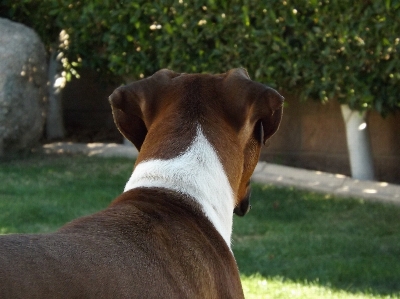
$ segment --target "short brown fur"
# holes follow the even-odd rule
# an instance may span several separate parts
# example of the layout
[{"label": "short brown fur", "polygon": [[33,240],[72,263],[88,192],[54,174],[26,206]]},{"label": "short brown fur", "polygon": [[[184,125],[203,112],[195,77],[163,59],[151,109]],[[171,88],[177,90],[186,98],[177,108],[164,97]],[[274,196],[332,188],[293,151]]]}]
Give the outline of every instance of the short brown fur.
[{"label": "short brown fur", "polygon": [[165,190],[135,189],[120,195],[109,208],[99,213],[76,220],[66,225],[54,234],[5,236],[1,238],[0,257],[0,298],[159,298],[165,295],[169,298],[242,298],[239,278],[235,262],[226,244],[201,212],[199,207],[190,199],[171,191]]}]

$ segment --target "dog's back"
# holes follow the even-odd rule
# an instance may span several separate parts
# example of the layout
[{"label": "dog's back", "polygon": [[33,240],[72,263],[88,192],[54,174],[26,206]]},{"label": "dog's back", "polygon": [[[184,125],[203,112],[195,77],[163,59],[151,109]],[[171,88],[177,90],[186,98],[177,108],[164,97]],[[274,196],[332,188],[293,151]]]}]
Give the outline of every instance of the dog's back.
[{"label": "dog's back", "polygon": [[229,249],[221,237],[201,212],[199,206],[191,199],[168,190],[155,190],[138,188],[122,194],[110,208],[96,214],[73,221],[54,234],[6,236],[0,237],[0,298],[160,298],[164,297],[173,298],[242,298],[242,292],[235,262]]}]

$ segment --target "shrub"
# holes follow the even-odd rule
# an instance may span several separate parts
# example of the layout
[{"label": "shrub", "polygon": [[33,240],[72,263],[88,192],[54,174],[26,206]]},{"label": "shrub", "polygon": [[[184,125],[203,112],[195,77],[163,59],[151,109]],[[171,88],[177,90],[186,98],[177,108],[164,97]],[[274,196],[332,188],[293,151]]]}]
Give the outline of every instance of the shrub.
[{"label": "shrub", "polygon": [[[6,9],[2,10],[10,17],[22,21],[30,20],[32,26],[36,28],[46,41],[55,28],[67,31],[69,39],[68,44],[63,50],[68,56],[70,63],[80,61],[98,70],[135,78],[149,75],[161,68],[170,68],[180,72],[218,72],[234,67],[245,66],[253,78],[279,88],[294,92],[300,91],[300,98],[313,98],[322,102],[332,99],[348,104],[352,109],[361,110],[375,109],[384,114],[400,108],[400,62],[398,58],[400,47],[400,4],[399,0],[373,1],[312,0],[308,1],[291,0],[273,1],[242,0],[222,1],[208,0],[198,1],[173,0],[144,1],[99,1],[43,0],[39,2],[31,0],[6,0]],[[39,11],[43,16],[35,17],[32,9]]]}]

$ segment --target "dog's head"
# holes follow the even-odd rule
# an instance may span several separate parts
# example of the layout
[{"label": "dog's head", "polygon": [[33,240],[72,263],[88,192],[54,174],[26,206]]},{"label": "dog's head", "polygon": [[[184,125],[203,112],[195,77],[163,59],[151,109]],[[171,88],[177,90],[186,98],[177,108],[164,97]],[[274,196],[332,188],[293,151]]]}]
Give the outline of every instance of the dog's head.
[{"label": "dog's head", "polygon": [[262,84],[252,81],[244,69],[234,69],[222,74],[215,75],[203,74],[181,74],[164,69],[159,71],[152,76],[117,89],[110,97],[113,114],[116,125],[123,135],[135,145],[140,152],[136,163],[150,159],[171,159],[184,152],[195,136],[197,126],[200,125],[206,137],[217,153],[227,175],[235,196],[235,214],[242,216],[249,210],[250,178],[258,161],[262,145],[275,133],[279,126],[282,115],[283,98],[274,90]]}]

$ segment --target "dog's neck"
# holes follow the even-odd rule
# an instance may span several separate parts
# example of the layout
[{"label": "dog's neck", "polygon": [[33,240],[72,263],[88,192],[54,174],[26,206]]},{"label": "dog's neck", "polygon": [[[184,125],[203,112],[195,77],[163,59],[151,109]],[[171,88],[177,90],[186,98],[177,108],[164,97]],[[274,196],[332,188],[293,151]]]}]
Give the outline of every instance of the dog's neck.
[{"label": "dog's neck", "polygon": [[197,126],[197,134],[189,148],[182,154],[174,158],[168,160],[154,159],[140,162],[135,168],[130,178],[125,187],[125,191],[140,187],[155,188],[164,188],[171,189],[190,196],[196,200],[201,206],[205,214],[226,242],[230,249],[232,228],[234,203],[234,194],[223,167],[214,148],[204,135],[200,126]]}]

